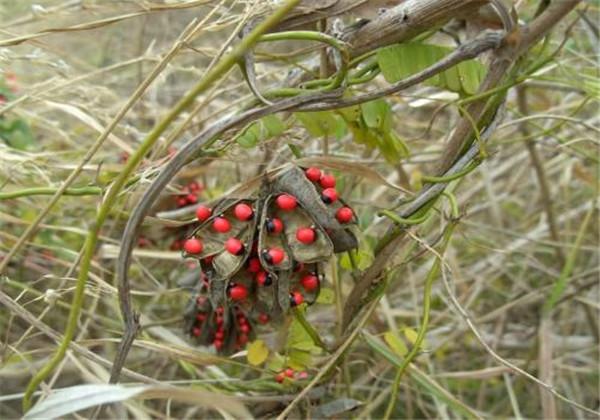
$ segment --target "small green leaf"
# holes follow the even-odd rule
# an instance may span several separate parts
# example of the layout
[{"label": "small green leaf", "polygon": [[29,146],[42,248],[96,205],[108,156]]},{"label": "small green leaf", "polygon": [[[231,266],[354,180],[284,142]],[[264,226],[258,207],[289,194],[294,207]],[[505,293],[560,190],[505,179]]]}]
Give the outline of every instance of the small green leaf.
[{"label": "small green leaf", "polygon": [[286,128],[285,124],[275,115],[268,115],[260,120],[264,125],[264,126],[268,132],[269,136],[272,137],[277,136],[285,132]]},{"label": "small green leaf", "polygon": [[401,357],[405,356],[409,352],[405,344],[396,334],[391,331],[389,331],[384,334],[384,340],[393,351]]},{"label": "small green leaf", "polygon": [[0,138],[11,147],[20,150],[30,150],[34,148],[35,144],[35,139],[28,123],[21,119],[14,119],[12,120],[0,120]]},{"label": "small green leaf", "polygon": [[335,294],[332,288],[321,288],[319,295],[316,301],[317,303],[322,304],[333,304],[335,299]]},{"label": "small green leaf", "polygon": [[481,82],[481,73],[477,62],[470,60],[458,64],[457,67],[462,88],[465,93],[471,95],[476,93],[478,89]]},{"label": "small green leaf", "polygon": [[269,359],[266,365],[266,368],[271,371],[276,372],[280,371],[285,367],[286,361],[284,357],[277,353],[273,353],[271,357]]},{"label": "small green leaf", "polygon": [[323,137],[332,135],[336,132],[337,120],[335,114],[330,111],[320,111],[318,112],[303,112],[295,114],[298,119],[307,130],[312,137]]},{"label": "small green leaf", "polygon": [[[415,343],[418,336],[418,332],[411,328],[407,327],[403,329],[403,333],[404,335],[410,343],[414,344]],[[420,349],[421,348],[426,348],[427,344],[425,339],[423,339],[421,343]]]},{"label": "small green leaf", "polygon": [[[415,42],[394,45],[378,50],[377,57],[378,63],[384,77],[389,83],[395,83],[421,71],[437,62],[454,50],[451,48]],[[472,94],[476,92],[481,81],[485,75],[486,69],[478,60],[468,60],[446,70],[426,80],[425,84],[461,93]]]},{"label": "small green leaf", "polygon": [[383,129],[387,121],[391,116],[391,108],[389,104],[383,99],[377,99],[379,100],[370,101],[365,103],[361,105],[362,114],[364,121],[369,128],[378,129]]},{"label": "small green leaf", "polygon": [[279,135],[285,131],[286,127],[284,123],[275,115],[268,115],[248,125],[235,139],[240,146],[248,149],[253,148],[260,142]]},{"label": "small green leaf", "polygon": [[[289,328],[287,340],[286,347],[289,351],[294,350],[301,350],[310,352],[314,351],[316,352],[320,352],[320,348],[315,345],[312,339],[308,333],[302,325],[297,318],[294,318],[291,323]],[[305,310],[305,308],[301,309],[298,306],[298,310]]]},{"label": "small green leaf", "polygon": [[256,340],[249,344],[247,352],[247,359],[250,364],[254,366],[262,365],[267,358],[269,354],[269,350],[264,341],[260,340]]},{"label": "small green leaf", "polygon": [[311,352],[295,348],[296,349],[291,349],[288,353],[288,365],[295,370],[299,371],[311,366],[313,358]]},{"label": "small green leaf", "polygon": [[[354,256],[357,266],[358,270],[363,270],[369,267],[373,261],[374,257],[372,252],[367,246],[369,245],[364,241],[359,241],[360,247],[357,251],[349,251],[354,252]],[[340,265],[343,269],[348,270],[352,270],[353,268],[350,258],[346,252],[340,258]]]}]

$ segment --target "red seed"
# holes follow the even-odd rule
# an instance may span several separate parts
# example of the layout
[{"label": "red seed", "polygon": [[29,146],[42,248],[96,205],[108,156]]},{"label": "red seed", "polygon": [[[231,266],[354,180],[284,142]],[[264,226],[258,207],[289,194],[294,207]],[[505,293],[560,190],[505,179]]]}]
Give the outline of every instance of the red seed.
[{"label": "red seed", "polygon": [[275,377],[275,381],[279,383],[281,383],[285,380],[285,376],[283,372],[279,372]]},{"label": "red seed", "polygon": [[248,342],[248,335],[244,334],[242,334],[238,336],[237,340],[238,344],[243,346],[244,345]]},{"label": "red seed", "polygon": [[202,313],[198,313],[196,316],[196,318],[199,322],[203,322],[206,318],[206,315]]},{"label": "red seed", "polygon": [[212,263],[214,259],[214,255],[210,255],[202,259],[202,262],[207,265],[212,264]]},{"label": "red seed", "polygon": [[282,232],[283,228],[283,222],[278,218],[270,218],[272,219],[267,219],[266,223],[265,223],[267,231],[272,234],[278,234]]},{"label": "red seed", "polygon": [[333,188],[327,188],[322,191],[322,199],[326,204],[330,204],[334,202],[338,199],[338,195],[337,191]]},{"label": "red seed", "polygon": [[249,333],[250,329],[250,328],[248,324],[242,324],[244,325],[240,325],[239,328],[240,332],[241,332],[245,334]]},{"label": "red seed", "polygon": [[338,222],[344,224],[348,223],[352,221],[354,216],[352,209],[348,207],[342,207],[337,210],[336,214],[336,218]]},{"label": "red seed", "polygon": [[226,218],[219,216],[214,219],[213,224],[213,229],[218,232],[220,233],[224,233],[228,232],[231,228],[231,224],[230,223]]},{"label": "red seed", "polygon": [[336,185],[336,180],[334,176],[330,174],[323,174],[320,179],[320,185],[325,189],[330,188],[334,188]]},{"label": "red seed", "polygon": [[270,319],[268,315],[264,313],[261,313],[258,318],[258,320],[261,324],[265,324],[269,322]]},{"label": "red seed", "polygon": [[196,209],[196,216],[198,220],[198,221],[203,222],[207,220],[211,215],[212,213],[212,209],[208,207],[203,205],[199,205]]},{"label": "red seed", "polygon": [[279,248],[271,248],[271,249],[263,251],[264,253],[264,257],[265,259],[269,264],[276,265],[280,264],[284,259],[285,258],[285,254],[283,250]]},{"label": "red seed", "polygon": [[187,205],[188,203],[186,197],[181,197],[177,198],[177,204],[179,207],[183,207]]},{"label": "red seed", "polygon": [[271,275],[264,271],[260,271],[262,272],[257,273],[255,279],[258,284],[262,286],[269,286],[272,284],[273,280]]},{"label": "red seed", "polygon": [[208,286],[209,284],[209,280],[207,276],[203,271],[201,274],[201,278],[200,278],[202,282],[203,283]]},{"label": "red seed", "polygon": [[314,242],[316,238],[316,233],[314,229],[309,227],[305,227],[303,228],[298,228],[297,232],[296,233],[296,237],[298,241],[304,244],[310,244]]},{"label": "red seed", "polygon": [[302,294],[299,292],[294,292],[290,294],[290,302],[292,306],[297,306],[303,303],[304,302],[304,298]]},{"label": "red seed", "polygon": [[287,368],[284,372],[286,377],[290,378],[293,378],[295,373],[293,369],[289,368]]},{"label": "red seed", "polygon": [[223,341],[221,340],[214,340],[213,343],[214,346],[217,351],[219,351],[223,346]]},{"label": "red seed", "polygon": [[138,247],[142,248],[147,246],[150,245],[150,241],[144,236],[140,236],[138,239]]},{"label": "red seed", "polygon": [[254,214],[254,212],[251,206],[247,204],[243,203],[240,203],[235,206],[234,210],[234,214],[237,219],[241,221],[248,221],[252,219]]},{"label": "red seed", "polygon": [[295,197],[289,194],[280,194],[276,199],[276,203],[280,209],[284,210],[285,211],[289,211],[294,210],[297,206],[297,201]]},{"label": "red seed", "polygon": [[319,287],[319,279],[316,275],[312,274],[306,274],[301,280],[301,284],[304,289],[308,292],[311,292],[315,290]]},{"label": "red seed", "polygon": [[248,291],[246,287],[242,285],[233,285],[233,286],[229,288],[229,296],[232,300],[237,301],[241,301],[247,298],[248,294]]},{"label": "red seed", "polygon": [[195,192],[199,192],[203,190],[204,188],[204,186],[200,183],[196,181],[192,181],[187,186],[190,191]]},{"label": "red seed", "polygon": [[193,193],[191,193],[186,195],[186,200],[188,204],[194,204],[198,201],[198,197]]},{"label": "red seed", "polygon": [[217,331],[215,334],[215,339],[219,340],[223,340],[224,336],[224,331]]},{"label": "red seed", "polygon": [[256,257],[254,257],[249,259],[247,264],[247,268],[246,270],[251,273],[256,273],[260,272],[262,267],[261,266],[260,259]]},{"label": "red seed", "polygon": [[201,332],[201,328],[197,327],[194,327],[192,331],[192,335],[194,335],[196,337],[200,336]]},{"label": "red seed", "polygon": [[308,179],[313,182],[318,182],[321,178],[321,172],[318,168],[314,167],[310,167],[305,170],[305,174]]},{"label": "red seed", "polygon": [[191,238],[187,240],[186,240],[183,247],[185,251],[186,252],[190,254],[198,254],[202,253],[203,249],[203,244],[201,240],[197,238]]},{"label": "red seed", "polygon": [[237,238],[230,238],[225,242],[224,246],[227,251],[233,255],[239,256],[240,255],[244,252],[244,244]]},{"label": "red seed", "polygon": [[303,380],[308,378],[308,373],[305,371],[300,371],[302,372],[299,372],[297,377],[299,378],[297,379],[301,379]]},{"label": "red seed", "polygon": [[224,308],[221,306],[220,306],[215,309],[215,313],[218,315],[220,315],[224,314]]},{"label": "red seed", "polygon": [[294,261],[293,264],[293,271],[295,272],[299,272],[303,270],[304,268],[304,263],[296,261]]}]

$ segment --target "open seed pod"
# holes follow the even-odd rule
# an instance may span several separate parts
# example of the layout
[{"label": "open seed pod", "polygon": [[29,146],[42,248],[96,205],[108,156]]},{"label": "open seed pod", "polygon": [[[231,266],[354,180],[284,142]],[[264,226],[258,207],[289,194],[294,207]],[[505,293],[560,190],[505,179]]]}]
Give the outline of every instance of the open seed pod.
[{"label": "open seed pod", "polygon": [[[357,240],[351,228],[357,222],[354,212],[340,199],[332,186],[336,181],[330,176],[320,180],[296,166],[286,165],[283,169],[269,173],[258,191],[247,191],[247,196],[223,199],[211,210],[211,215],[195,227],[184,245],[184,256],[199,259],[201,274],[196,300],[186,312],[186,330],[202,344],[213,345],[217,351],[228,353],[244,346],[258,325],[279,320],[293,307],[305,303],[312,304],[317,300],[324,279],[322,266],[336,253],[358,247]],[[337,213],[344,208],[342,217]]]}]

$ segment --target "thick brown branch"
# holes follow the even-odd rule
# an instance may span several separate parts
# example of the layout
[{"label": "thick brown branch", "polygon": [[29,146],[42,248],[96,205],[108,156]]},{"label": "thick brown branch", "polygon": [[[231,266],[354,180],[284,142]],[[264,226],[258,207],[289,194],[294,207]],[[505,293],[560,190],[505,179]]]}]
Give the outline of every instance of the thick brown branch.
[{"label": "thick brown branch", "polygon": [[[508,37],[503,47],[496,52],[492,58],[486,78],[480,87],[479,93],[483,93],[500,85],[504,79],[506,74],[520,55],[524,53],[536,43],[580,2],[580,0],[566,0],[554,3],[529,25],[520,31],[515,31]],[[457,158],[465,147],[472,139],[474,135],[472,121],[480,122],[485,107],[488,102],[488,98],[483,98],[469,105],[466,111],[470,117],[462,117],[457,124],[448,142],[443,155],[435,173],[440,174],[445,172]]]},{"label": "thick brown branch", "polygon": [[345,35],[344,40],[352,46],[351,51],[351,56],[357,56],[381,47],[408,40],[422,33],[440,26],[454,18],[461,18],[476,11],[482,6],[489,2],[486,0],[407,0],[400,5],[390,9],[385,13],[349,34]]}]

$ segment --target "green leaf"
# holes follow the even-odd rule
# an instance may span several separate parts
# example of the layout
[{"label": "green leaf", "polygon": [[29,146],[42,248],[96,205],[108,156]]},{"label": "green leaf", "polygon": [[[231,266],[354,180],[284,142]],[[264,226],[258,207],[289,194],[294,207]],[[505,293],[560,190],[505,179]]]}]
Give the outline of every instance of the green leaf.
[{"label": "green leaf", "polygon": [[391,117],[391,107],[386,101],[382,99],[367,102],[361,105],[363,119],[367,127],[377,129],[383,130]]},{"label": "green leaf", "polygon": [[312,362],[313,360],[311,352],[299,349],[291,349],[288,353],[288,365],[295,370],[300,371],[305,369],[308,367],[312,366]]},{"label": "green leaf", "polygon": [[6,144],[13,148],[20,150],[31,150],[35,145],[35,139],[28,123],[21,119],[15,119],[11,120],[0,120],[0,138],[2,138]]},{"label": "green leaf", "polygon": [[333,304],[335,299],[335,294],[332,288],[321,288],[317,299],[316,302],[320,304]]},{"label": "green leaf", "polygon": [[247,351],[247,359],[250,364],[254,366],[258,366],[265,362],[269,354],[269,350],[264,341],[260,340],[256,340],[249,344]]},{"label": "green leaf", "polygon": [[[395,83],[421,71],[434,64],[452,51],[452,48],[435,45],[414,42],[389,46],[378,50],[377,55],[378,64],[386,80],[390,83]],[[472,94],[476,92],[486,72],[485,68],[478,60],[467,60],[426,80],[425,85],[437,87],[460,93]]]},{"label": "green leaf", "polygon": [[361,109],[359,105],[355,105],[348,107],[339,109],[338,111],[344,119],[345,121],[350,122],[356,121],[360,118],[361,114]]},{"label": "green leaf", "polygon": [[[369,247],[366,241],[362,240],[359,243],[360,248],[355,251],[349,251],[354,252],[354,256],[357,266],[358,270],[364,270],[370,266],[373,261],[374,257],[373,253]],[[350,258],[346,252],[340,258],[340,265],[343,269],[348,270],[353,270],[353,267],[351,263]]]},{"label": "green leaf", "polygon": [[[294,318],[291,323],[289,328],[286,346],[288,352],[292,350],[301,350],[311,352],[320,352],[320,348],[315,345],[312,339],[306,330],[298,320]],[[298,308],[298,310],[302,310],[305,311],[305,309]]]},{"label": "green leaf", "polygon": [[481,80],[482,73],[478,62],[471,60],[457,64],[457,67],[463,91],[468,94],[471,95],[476,93],[479,87]]},{"label": "green leaf", "polygon": [[[414,329],[407,327],[403,329],[403,333],[404,335],[410,343],[414,344],[416,341],[418,334]],[[427,344],[425,339],[423,339],[421,343],[420,349],[421,348],[426,348]]]},{"label": "green leaf", "polygon": [[389,332],[384,333],[384,340],[393,351],[401,357],[405,356],[409,352],[404,342],[392,331],[387,331]]},{"label": "green leaf", "polygon": [[269,359],[266,365],[267,369],[274,372],[278,372],[282,370],[286,365],[286,360],[284,357],[277,353],[273,353],[271,357]]},{"label": "green leaf", "polygon": [[264,125],[270,137],[277,136],[285,132],[286,128],[285,124],[275,115],[269,115],[264,117],[260,120]]},{"label": "green leaf", "polygon": [[275,115],[268,115],[248,125],[235,139],[238,144],[242,147],[250,149],[255,147],[259,142],[264,141],[281,134],[285,131],[286,127],[284,123]]},{"label": "green leaf", "polygon": [[321,137],[330,136],[335,133],[338,122],[335,114],[330,111],[319,111],[317,112],[303,112],[295,114],[298,119],[307,130],[312,137]]}]

